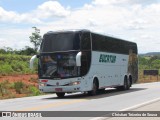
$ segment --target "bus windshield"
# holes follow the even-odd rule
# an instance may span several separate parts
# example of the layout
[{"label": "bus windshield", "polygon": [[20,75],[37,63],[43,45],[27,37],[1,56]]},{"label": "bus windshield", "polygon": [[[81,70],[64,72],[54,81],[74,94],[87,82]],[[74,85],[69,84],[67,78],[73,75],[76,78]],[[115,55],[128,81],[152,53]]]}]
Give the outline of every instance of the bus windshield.
[{"label": "bus windshield", "polygon": [[76,54],[79,52],[73,52],[71,53],[68,52],[64,53],[58,53],[42,54],[40,56],[39,66],[40,68],[40,78],[47,78],[56,79],[67,78],[76,77],[80,75],[79,69],[76,65]]},{"label": "bus windshield", "polygon": [[49,33],[44,35],[43,40],[41,46],[41,51],[39,52],[54,52],[61,51],[76,50],[80,50],[80,38],[78,33],[76,32],[63,32],[65,33],[61,32],[63,33]]}]

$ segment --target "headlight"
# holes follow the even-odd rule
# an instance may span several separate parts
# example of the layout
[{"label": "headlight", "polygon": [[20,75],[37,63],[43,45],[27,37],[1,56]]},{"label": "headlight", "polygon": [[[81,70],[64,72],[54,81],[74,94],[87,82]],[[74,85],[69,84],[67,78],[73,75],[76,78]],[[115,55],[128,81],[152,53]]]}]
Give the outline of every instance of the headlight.
[{"label": "headlight", "polygon": [[46,86],[46,83],[39,83],[39,86]]},{"label": "headlight", "polygon": [[80,81],[78,81],[70,83],[70,85],[76,85],[80,84]]}]

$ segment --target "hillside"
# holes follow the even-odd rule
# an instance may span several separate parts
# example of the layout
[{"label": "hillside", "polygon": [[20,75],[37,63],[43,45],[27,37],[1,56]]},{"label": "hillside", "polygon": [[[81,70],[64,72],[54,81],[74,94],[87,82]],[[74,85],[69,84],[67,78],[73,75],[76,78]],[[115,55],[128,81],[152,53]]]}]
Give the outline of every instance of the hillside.
[{"label": "hillside", "polygon": [[37,69],[33,70],[29,69],[29,61],[31,57],[31,56],[20,55],[10,54],[0,54],[0,99],[13,98],[17,97],[21,97],[28,96],[37,95],[41,94],[39,90],[38,89],[38,78],[36,70]]},{"label": "hillside", "polygon": [[22,55],[8,54],[0,54],[0,76],[10,75],[23,74],[32,74],[36,72],[37,71],[30,70],[29,67],[29,61],[31,57],[29,56]]},{"label": "hillside", "polygon": [[160,52],[150,52],[143,54],[138,54],[141,56],[160,56]]}]

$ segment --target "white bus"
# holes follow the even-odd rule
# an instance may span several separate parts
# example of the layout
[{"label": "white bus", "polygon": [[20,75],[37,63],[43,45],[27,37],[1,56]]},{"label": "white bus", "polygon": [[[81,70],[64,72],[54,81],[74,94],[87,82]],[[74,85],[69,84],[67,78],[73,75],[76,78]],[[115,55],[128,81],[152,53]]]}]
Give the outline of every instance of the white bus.
[{"label": "white bus", "polygon": [[[122,90],[127,90],[131,87],[132,83],[136,82],[138,78],[138,66],[137,51],[137,47],[136,43],[131,42],[112,37],[99,34],[92,32],[88,30],[73,30],[67,31],[49,32],[44,34],[40,49],[39,55],[37,55],[38,61],[39,88],[42,92],[49,93],[56,93],[58,97],[64,97],[65,93],[80,92],[87,92],[91,95],[96,95],[98,91],[102,91],[109,87],[116,88]],[[35,55],[31,60],[31,67],[35,57]]]}]

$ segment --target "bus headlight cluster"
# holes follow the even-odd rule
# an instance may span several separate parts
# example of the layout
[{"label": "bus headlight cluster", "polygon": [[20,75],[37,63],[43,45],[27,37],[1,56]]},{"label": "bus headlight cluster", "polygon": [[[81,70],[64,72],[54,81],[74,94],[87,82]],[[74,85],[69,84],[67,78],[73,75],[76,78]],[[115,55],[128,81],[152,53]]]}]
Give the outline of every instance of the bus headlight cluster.
[{"label": "bus headlight cluster", "polygon": [[80,81],[75,81],[77,82],[72,82],[68,85],[76,85],[80,84]]},{"label": "bus headlight cluster", "polygon": [[39,83],[39,86],[46,86],[46,83]]}]

